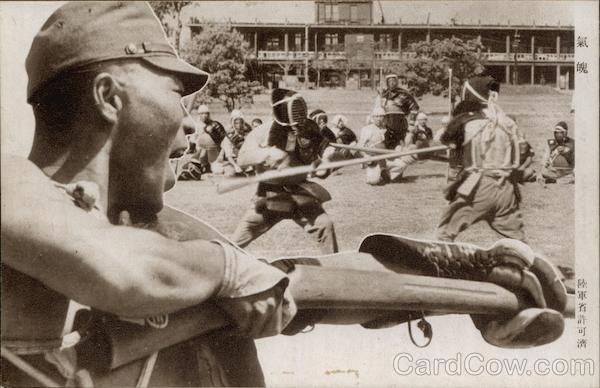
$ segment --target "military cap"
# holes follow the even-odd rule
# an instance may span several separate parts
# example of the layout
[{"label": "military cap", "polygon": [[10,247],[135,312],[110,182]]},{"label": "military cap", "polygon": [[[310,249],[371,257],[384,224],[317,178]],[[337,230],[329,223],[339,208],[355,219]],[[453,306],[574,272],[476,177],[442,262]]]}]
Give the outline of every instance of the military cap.
[{"label": "military cap", "polygon": [[28,101],[46,84],[61,74],[70,72],[94,63],[117,59],[131,59],[136,58],[156,68],[175,75],[184,83],[184,94],[190,94],[202,88],[208,80],[209,74],[193,66],[180,59],[168,41],[159,20],[146,2],[70,2],[61,7],[50,16],[34,39],[26,60],[26,68],[29,79],[27,91]]}]

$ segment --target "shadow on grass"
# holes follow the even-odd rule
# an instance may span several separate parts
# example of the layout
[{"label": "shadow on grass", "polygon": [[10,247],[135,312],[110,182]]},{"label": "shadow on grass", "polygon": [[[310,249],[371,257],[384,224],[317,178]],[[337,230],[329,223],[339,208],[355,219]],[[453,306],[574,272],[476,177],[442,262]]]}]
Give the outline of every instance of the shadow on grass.
[{"label": "shadow on grass", "polygon": [[396,184],[409,183],[413,183],[420,180],[423,180],[439,178],[444,178],[447,176],[444,174],[436,173],[432,173],[430,174],[426,174],[407,176],[403,176],[402,178],[395,180],[389,183]]}]

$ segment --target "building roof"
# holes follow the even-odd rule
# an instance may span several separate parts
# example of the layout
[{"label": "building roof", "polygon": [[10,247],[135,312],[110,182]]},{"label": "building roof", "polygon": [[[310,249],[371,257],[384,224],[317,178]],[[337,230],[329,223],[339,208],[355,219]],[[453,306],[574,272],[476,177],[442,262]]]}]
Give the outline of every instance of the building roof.
[{"label": "building roof", "polygon": [[[478,26],[532,26],[541,27],[548,26],[557,27],[573,26],[573,6],[570,2],[554,1],[500,1],[496,0],[482,1],[425,1],[421,2],[398,0],[392,1],[384,0],[380,2],[386,24],[397,25],[395,24],[421,26],[429,24],[455,26],[461,25]],[[315,24],[315,1],[203,1],[193,3],[185,8],[184,18],[193,17],[202,21],[231,22],[235,24]],[[382,14],[376,0],[373,4],[373,24],[380,24]]]}]

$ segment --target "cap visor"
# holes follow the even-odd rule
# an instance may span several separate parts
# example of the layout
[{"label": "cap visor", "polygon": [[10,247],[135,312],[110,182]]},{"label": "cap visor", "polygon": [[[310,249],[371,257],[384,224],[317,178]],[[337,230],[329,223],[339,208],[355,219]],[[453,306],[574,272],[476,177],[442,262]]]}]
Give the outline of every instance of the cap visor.
[{"label": "cap visor", "polygon": [[181,80],[184,86],[184,95],[188,95],[196,92],[202,89],[208,81],[210,74],[197,68],[178,58],[170,56],[146,56],[141,59],[167,72],[176,73]]}]

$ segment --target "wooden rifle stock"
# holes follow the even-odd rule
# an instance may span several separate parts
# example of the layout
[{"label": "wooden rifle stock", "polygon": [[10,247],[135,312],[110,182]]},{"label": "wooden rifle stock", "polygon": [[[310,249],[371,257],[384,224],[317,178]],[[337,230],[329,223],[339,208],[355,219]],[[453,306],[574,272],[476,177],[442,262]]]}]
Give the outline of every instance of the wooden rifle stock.
[{"label": "wooden rifle stock", "polygon": [[373,156],[327,163],[322,163],[317,166],[310,165],[294,167],[281,170],[272,170],[252,177],[244,178],[234,178],[225,180],[217,185],[217,191],[219,194],[236,190],[251,184],[283,178],[301,175],[329,169],[334,169],[389,159],[405,156],[446,150],[447,146],[434,146],[425,148],[405,151],[396,151],[380,155]]},{"label": "wooden rifle stock", "polygon": [[[501,287],[491,283],[402,274],[392,272],[359,270],[305,265],[296,265],[290,275],[290,289],[299,310],[323,310],[327,313],[321,323],[344,324],[361,324],[393,313],[423,312],[427,315],[456,314],[508,315],[516,313],[527,306],[519,296]],[[169,322],[166,328],[158,329],[117,320],[105,323],[102,328],[103,347],[108,348],[109,358],[102,369],[106,372],[147,356],[159,350],[191,339],[218,329],[233,328],[231,322],[219,308],[209,302],[169,315]],[[574,317],[574,297],[570,296],[567,309],[563,314],[567,317]],[[95,350],[99,344],[94,344]]]},{"label": "wooden rifle stock", "polygon": [[343,149],[354,151],[358,151],[373,154],[388,154],[396,152],[398,152],[393,150],[381,148],[375,148],[355,146],[337,143],[329,143],[329,147],[330,146],[334,148]]}]

